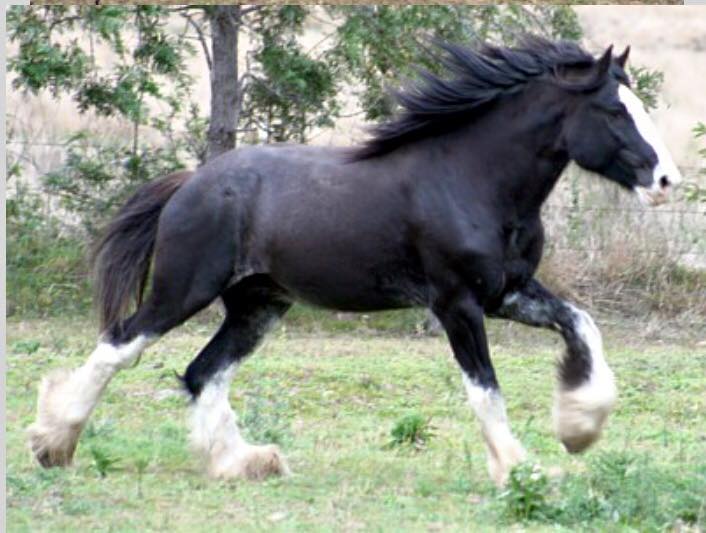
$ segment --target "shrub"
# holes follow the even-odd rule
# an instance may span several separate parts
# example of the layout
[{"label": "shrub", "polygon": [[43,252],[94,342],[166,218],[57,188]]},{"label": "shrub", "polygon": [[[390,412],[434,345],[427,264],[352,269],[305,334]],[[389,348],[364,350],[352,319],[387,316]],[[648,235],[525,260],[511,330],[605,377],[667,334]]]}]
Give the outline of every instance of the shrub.
[{"label": "shrub", "polygon": [[45,206],[40,196],[25,189],[21,189],[7,201],[7,316],[15,314],[26,316],[45,316],[59,313],[85,311],[90,305],[90,289],[85,241],[67,230],[58,220],[44,214]]}]

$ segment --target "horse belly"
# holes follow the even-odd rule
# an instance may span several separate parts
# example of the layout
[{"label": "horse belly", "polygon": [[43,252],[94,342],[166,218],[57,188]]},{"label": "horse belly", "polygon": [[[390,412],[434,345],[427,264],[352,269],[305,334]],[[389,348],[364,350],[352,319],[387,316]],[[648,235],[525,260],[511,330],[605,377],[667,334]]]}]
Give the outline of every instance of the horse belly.
[{"label": "horse belly", "polygon": [[425,284],[419,271],[411,261],[398,259],[374,260],[362,254],[351,253],[350,249],[343,252],[336,247],[327,250],[327,246],[319,246],[317,250],[293,250],[291,254],[282,254],[273,262],[270,276],[297,299],[317,306],[344,311],[370,311],[410,307],[423,304],[426,300]]}]

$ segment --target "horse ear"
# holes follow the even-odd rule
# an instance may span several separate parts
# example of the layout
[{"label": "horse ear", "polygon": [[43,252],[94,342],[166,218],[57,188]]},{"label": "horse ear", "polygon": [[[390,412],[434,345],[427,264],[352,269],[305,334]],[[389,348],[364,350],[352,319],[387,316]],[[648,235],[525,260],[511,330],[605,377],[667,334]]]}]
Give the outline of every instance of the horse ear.
[{"label": "horse ear", "polygon": [[556,77],[564,87],[572,91],[592,91],[597,89],[603,85],[609,75],[613,60],[612,53],[613,46],[611,45],[601,57],[596,61],[591,63],[587,62],[559,66],[553,71]]},{"label": "horse ear", "polygon": [[616,61],[619,66],[624,69],[630,52],[630,46],[627,46],[622,54],[617,57],[616,56]]},{"label": "horse ear", "polygon": [[605,79],[610,70],[612,62],[612,55],[613,45],[611,45],[601,57],[597,62],[595,66],[595,72],[593,80],[594,84],[597,85],[601,84]]}]

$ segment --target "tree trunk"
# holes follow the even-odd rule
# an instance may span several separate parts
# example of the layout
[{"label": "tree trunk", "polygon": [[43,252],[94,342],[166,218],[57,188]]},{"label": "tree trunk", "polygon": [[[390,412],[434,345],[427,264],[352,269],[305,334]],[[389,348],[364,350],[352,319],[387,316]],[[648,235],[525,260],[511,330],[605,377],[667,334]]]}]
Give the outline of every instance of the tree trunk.
[{"label": "tree trunk", "polygon": [[235,147],[238,110],[240,103],[238,77],[238,37],[241,5],[220,5],[210,7],[209,12],[210,27],[212,35],[211,105],[210,120],[208,134],[208,159],[215,157]]}]

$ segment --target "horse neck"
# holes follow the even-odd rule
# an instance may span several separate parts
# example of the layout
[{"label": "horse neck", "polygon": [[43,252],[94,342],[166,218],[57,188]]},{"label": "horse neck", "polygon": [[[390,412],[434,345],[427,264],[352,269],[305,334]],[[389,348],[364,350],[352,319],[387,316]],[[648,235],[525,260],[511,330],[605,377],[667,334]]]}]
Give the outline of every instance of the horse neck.
[{"label": "horse neck", "polygon": [[467,180],[483,179],[491,182],[490,192],[496,197],[491,199],[494,203],[521,216],[538,212],[570,160],[561,143],[561,132],[565,106],[556,92],[552,93],[550,87],[534,86],[499,102],[477,123],[469,125],[462,134],[466,138],[459,140],[467,149],[459,153],[460,157],[474,160],[466,167],[471,169],[480,167],[488,170],[488,174],[481,177],[468,175]]}]

